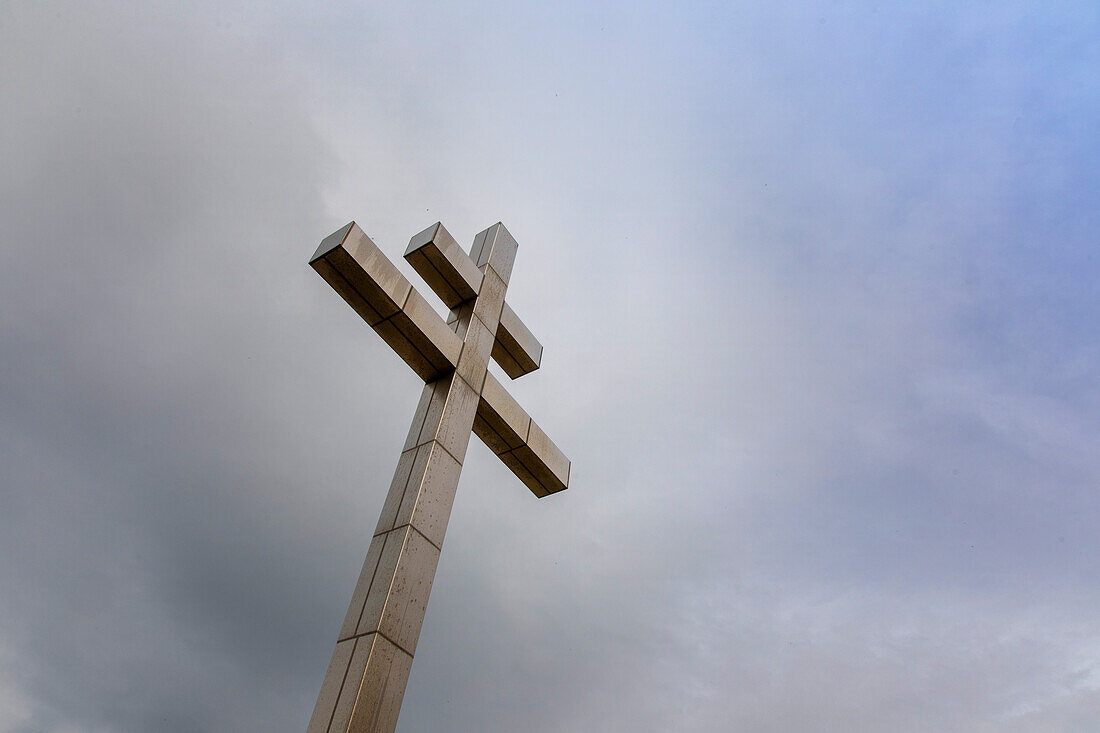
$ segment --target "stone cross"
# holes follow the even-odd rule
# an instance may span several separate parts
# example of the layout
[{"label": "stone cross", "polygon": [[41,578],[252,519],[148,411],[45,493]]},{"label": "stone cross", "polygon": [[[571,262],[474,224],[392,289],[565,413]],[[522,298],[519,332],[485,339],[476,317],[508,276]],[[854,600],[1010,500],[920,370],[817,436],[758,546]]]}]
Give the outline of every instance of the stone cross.
[{"label": "stone cross", "polygon": [[404,257],[450,309],[446,323],[353,221],[323,240],[309,263],[426,383],[346,615],[308,727],[308,733],[394,731],[471,431],[474,432],[538,498],[567,488],[571,463],[486,368],[491,356],[513,380],[540,367],[542,346],[504,300],[518,245],[500,222],[477,234],[469,256],[438,222],[412,238]]}]

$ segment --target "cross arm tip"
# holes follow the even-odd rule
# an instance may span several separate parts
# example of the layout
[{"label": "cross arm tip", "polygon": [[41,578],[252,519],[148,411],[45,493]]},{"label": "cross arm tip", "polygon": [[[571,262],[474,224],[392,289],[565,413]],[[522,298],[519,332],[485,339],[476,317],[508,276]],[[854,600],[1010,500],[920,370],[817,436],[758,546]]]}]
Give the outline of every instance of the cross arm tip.
[{"label": "cross arm tip", "polygon": [[318,260],[322,258],[329,252],[343,244],[349,234],[357,225],[354,220],[324,238],[309,260],[309,264],[312,265]]},{"label": "cross arm tip", "polygon": [[322,240],[309,264],[370,326],[375,327],[403,310],[412,290],[412,286],[359,227],[353,221]]},{"label": "cross arm tip", "polygon": [[449,308],[454,308],[476,296],[482,281],[482,275],[474,263],[454,238],[440,222],[436,222],[412,237],[403,257]]},{"label": "cross arm tip", "polygon": [[474,424],[474,431],[514,474],[539,498],[568,489],[571,462],[536,423],[527,414],[490,373],[486,377]]},{"label": "cross arm tip", "polygon": [[[435,240],[441,228],[446,235],[446,230],[442,226],[441,221],[437,221],[412,237],[404,254],[407,259],[411,253],[418,249]],[[451,235],[447,234],[448,238]]]}]

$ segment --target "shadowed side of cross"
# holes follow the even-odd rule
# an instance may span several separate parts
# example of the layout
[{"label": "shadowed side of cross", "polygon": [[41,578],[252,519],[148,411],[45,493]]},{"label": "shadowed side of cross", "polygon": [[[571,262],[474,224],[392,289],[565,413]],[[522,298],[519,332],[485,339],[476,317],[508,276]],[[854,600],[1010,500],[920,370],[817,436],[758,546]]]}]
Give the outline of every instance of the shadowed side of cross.
[{"label": "shadowed side of cross", "polygon": [[445,322],[353,221],[324,240],[309,263],[426,383],[345,618],[308,727],[308,732],[394,731],[471,431],[478,436],[538,498],[567,488],[571,463],[486,368],[493,357],[512,379],[539,368],[543,348],[504,300],[518,245],[500,222],[477,235],[469,256],[438,222],[413,238],[404,256],[451,310]]}]

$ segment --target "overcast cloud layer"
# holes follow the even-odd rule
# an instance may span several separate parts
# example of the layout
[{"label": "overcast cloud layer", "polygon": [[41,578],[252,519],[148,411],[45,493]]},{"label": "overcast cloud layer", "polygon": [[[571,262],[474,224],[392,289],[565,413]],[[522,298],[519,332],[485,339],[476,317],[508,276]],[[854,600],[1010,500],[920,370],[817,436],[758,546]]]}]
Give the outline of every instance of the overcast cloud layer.
[{"label": "overcast cloud layer", "polygon": [[173,10],[109,3],[4,3],[0,19],[0,730],[13,733],[304,730],[419,392],[417,378],[305,263],[322,237],[354,218],[417,284],[400,256],[410,236],[439,218],[461,242],[501,219],[521,244],[508,298],[546,347],[542,369],[508,387],[574,462],[569,491],[538,501],[478,442],[472,441],[398,727],[401,731],[1100,731],[1100,11],[1096,3],[780,3],[331,5],[321,9],[217,3]]}]

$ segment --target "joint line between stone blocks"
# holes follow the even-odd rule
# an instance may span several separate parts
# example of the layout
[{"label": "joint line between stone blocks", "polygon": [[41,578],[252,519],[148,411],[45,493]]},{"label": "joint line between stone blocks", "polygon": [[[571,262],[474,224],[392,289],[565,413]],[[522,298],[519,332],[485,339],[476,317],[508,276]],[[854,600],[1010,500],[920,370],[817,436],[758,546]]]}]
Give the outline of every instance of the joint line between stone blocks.
[{"label": "joint line between stone blocks", "polygon": [[438,550],[441,551],[441,546],[437,544],[430,539],[414,525],[410,522],[406,522],[389,529],[383,530],[374,534],[372,539],[378,537],[391,533],[404,528],[408,527],[414,531],[430,544]]},{"label": "joint line between stone blocks", "polygon": [[[357,637],[352,642],[351,652],[349,653],[348,662],[343,674],[341,684],[334,699],[332,712],[330,713],[328,722],[325,727],[326,732],[330,730],[344,685],[347,683],[347,678],[354,656],[358,641]],[[343,640],[338,640],[338,644]]]}]

